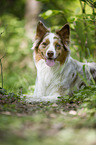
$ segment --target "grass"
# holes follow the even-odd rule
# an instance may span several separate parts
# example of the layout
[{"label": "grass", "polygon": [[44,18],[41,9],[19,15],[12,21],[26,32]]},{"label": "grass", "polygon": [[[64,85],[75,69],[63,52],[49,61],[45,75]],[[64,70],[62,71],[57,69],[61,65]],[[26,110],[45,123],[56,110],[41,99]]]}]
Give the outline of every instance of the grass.
[{"label": "grass", "polygon": [[96,85],[93,85],[82,89],[78,92],[75,92],[71,99],[68,95],[63,98],[59,98],[59,101],[56,103],[51,103],[49,102],[44,104],[44,103],[29,104],[24,101],[26,100],[21,100],[19,96],[13,93],[6,94],[6,90],[2,89],[0,89],[0,141],[2,145],[26,145],[24,144],[31,145],[46,145],[44,144],[51,145],[58,145],[56,144],[64,145],[95,145],[96,143],[95,137],[96,119]]}]

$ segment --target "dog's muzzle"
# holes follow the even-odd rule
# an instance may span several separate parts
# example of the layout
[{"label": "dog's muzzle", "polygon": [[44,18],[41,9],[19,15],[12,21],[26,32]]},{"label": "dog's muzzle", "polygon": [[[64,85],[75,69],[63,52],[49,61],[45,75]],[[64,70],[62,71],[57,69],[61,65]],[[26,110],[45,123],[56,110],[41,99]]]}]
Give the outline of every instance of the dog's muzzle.
[{"label": "dog's muzzle", "polygon": [[47,54],[46,60],[46,64],[51,67],[53,67],[55,64],[55,60],[59,57],[60,53],[57,57],[54,57],[54,52],[52,51],[48,51]]},{"label": "dog's muzzle", "polygon": [[46,55],[46,64],[51,67],[55,65],[54,52],[50,50],[49,50]]},{"label": "dog's muzzle", "polygon": [[44,58],[46,63],[49,67],[53,67],[55,64],[55,60],[59,57],[60,53],[57,57],[54,58],[54,52],[52,51],[48,51],[47,54],[47,56],[43,56],[45,55],[41,52],[42,57]]}]

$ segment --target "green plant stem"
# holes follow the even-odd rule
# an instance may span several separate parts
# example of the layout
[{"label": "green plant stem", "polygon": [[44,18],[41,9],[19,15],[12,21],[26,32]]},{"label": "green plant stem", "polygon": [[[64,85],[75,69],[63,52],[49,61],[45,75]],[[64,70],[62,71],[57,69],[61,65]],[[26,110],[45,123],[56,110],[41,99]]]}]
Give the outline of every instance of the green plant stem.
[{"label": "green plant stem", "polygon": [[1,71],[1,75],[2,87],[3,89],[3,72],[1,59],[0,59]]},{"label": "green plant stem", "polygon": [[86,16],[86,12],[85,9],[86,5],[85,1],[83,5],[81,1],[82,0],[79,0],[80,2],[81,7],[83,16],[83,21],[85,29],[85,35],[86,39],[85,44],[85,48],[84,53],[85,51],[85,57],[89,56],[88,55],[87,51],[88,45],[88,39],[87,34],[88,30],[87,29]]}]

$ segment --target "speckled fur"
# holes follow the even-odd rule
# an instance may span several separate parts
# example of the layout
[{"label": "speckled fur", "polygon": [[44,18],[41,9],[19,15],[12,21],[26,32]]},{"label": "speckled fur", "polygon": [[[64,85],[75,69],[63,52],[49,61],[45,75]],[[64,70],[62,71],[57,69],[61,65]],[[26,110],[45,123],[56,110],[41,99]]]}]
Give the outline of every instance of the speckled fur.
[{"label": "speckled fur", "polygon": [[[54,102],[59,99],[58,98],[59,96],[63,96],[67,93],[71,94],[74,89],[78,89],[83,85],[85,84],[81,78],[80,75],[83,77],[84,77],[83,67],[85,64],[85,72],[87,80],[90,81],[91,79],[89,72],[90,72],[96,82],[96,63],[82,63],[78,61],[73,59],[70,55],[69,44],[70,40],[69,39],[70,32],[68,24],[64,26],[61,30],[56,32],[56,34],[51,33],[40,21],[37,27],[36,38],[36,40],[33,46],[34,51],[33,55],[35,64],[37,69],[37,77],[35,87],[34,95],[30,98],[34,103],[34,101],[39,102],[43,101],[44,102],[49,101]],[[54,58],[58,56],[59,52],[60,54],[60,56],[59,56],[57,60],[56,58],[55,65],[52,67],[47,66],[45,61],[46,53],[49,49],[50,50],[54,52]],[[55,41],[54,37],[57,37],[56,42],[57,40],[60,45],[60,49],[58,51],[55,47]],[[45,40],[45,38],[48,42],[48,43],[45,50],[42,45],[42,44]],[[43,34],[40,36],[39,32]]]}]

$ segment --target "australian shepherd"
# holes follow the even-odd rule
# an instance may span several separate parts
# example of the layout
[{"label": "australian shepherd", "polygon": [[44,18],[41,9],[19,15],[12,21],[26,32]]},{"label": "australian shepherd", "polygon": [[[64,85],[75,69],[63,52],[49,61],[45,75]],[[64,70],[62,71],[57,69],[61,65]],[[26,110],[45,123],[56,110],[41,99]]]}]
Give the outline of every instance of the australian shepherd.
[{"label": "australian shepherd", "polygon": [[39,101],[49,101],[53,102],[58,100],[58,97],[63,96],[66,94],[72,94],[72,93],[76,88],[77,90],[83,86],[81,85],[86,85],[86,82],[84,77],[86,77],[86,80],[89,81],[94,80],[95,83],[96,81],[96,63],[82,63],[78,61],[73,59],[70,55],[70,51],[69,47],[70,41],[70,29],[69,24],[65,24],[60,30],[56,31],[56,33],[51,33],[49,29],[41,22],[39,22],[37,26],[35,42],[34,42],[32,50],[33,49],[34,51],[33,56],[35,64],[37,71],[37,77],[36,81],[34,94],[32,98],[32,99],[38,102]]}]

